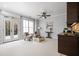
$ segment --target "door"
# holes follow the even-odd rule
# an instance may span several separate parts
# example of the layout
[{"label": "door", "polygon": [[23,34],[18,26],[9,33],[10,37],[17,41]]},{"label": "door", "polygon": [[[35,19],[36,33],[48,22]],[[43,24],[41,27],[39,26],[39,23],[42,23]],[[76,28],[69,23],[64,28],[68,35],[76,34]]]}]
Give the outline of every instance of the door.
[{"label": "door", "polygon": [[6,18],[4,19],[5,21],[4,20],[5,26],[5,37],[4,42],[6,42],[16,40],[18,39],[18,23],[15,18]]}]

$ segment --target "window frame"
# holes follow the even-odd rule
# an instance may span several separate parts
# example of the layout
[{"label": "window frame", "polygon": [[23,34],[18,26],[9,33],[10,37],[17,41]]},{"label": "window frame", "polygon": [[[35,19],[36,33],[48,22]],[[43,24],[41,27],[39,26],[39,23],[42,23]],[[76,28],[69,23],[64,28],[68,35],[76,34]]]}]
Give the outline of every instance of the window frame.
[{"label": "window frame", "polygon": [[[24,28],[28,28],[27,32],[30,34],[31,34],[29,29],[32,28],[33,30],[33,34],[34,32],[35,25],[34,22],[35,24],[34,20],[24,19],[23,18],[23,22],[25,21],[29,21],[28,22],[28,27],[24,27],[27,25],[23,23],[23,29],[23,33],[25,33],[24,30]],[[33,23],[33,27],[30,27],[29,24],[30,26],[29,22],[32,21]]]}]

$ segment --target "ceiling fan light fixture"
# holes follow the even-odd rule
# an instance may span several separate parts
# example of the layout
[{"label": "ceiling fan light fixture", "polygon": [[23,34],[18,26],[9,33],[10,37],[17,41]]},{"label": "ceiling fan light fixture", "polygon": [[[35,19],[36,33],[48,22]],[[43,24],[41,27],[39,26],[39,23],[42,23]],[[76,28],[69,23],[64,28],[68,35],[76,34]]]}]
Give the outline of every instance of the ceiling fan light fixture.
[{"label": "ceiling fan light fixture", "polygon": [[42,17],[46,19],[48,17],[52,15],[46,14],[48,13],[44,11],[43,13],[42,11],[42,15],[37,15],[40,16],[41,19]]}]

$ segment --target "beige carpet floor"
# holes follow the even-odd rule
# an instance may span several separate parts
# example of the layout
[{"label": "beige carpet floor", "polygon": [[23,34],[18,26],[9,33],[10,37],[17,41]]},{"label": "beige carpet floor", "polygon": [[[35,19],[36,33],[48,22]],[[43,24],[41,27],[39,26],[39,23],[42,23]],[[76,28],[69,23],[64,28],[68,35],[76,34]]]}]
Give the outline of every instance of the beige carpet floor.
[{"label": "beige carpet floor", "polygon": [[28,41],[20,40],[16,41],[3,44],[0,44],[0,56],[59,56],[62,54],[58,53],[58,43],[57,39],[45,39],[45,41],[41,42],[32,41]]}]

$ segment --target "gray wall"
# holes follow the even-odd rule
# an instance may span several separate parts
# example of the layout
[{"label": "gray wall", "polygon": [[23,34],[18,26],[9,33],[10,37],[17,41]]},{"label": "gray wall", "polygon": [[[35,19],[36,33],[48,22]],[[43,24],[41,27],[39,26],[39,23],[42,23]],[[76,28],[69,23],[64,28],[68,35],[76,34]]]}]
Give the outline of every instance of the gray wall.
[{"label": "gray wall", "polygon": [[2,43],[4,38],[4,22],[3,17],[4,16],[0,15],[0,43]]},{"label": "gray wall", "polygon": [[[66,25],[66,17],[67,19],[66,14],[66,3],[61,3],[54,5],[53,10],[55,10],[52,14],[52,16],[47,18],[47,19],[40,18],[42,19],[40,19],[40,23],[41,31],[40,29],[41,35],[46,37],[47,35],[46,31],[45,33],[46,29],[46,24],[48,23],[52,23],[53,25],[52,26],[53,30],[51,31],[54,33],[51,34],[52,38],[58,39],[57,38],[59,37],[57,35],[62,32],[63,32],[63,28],[66,27],[67,23]],[[58,6],[57,7],[57,5],[58,5]]]}]

